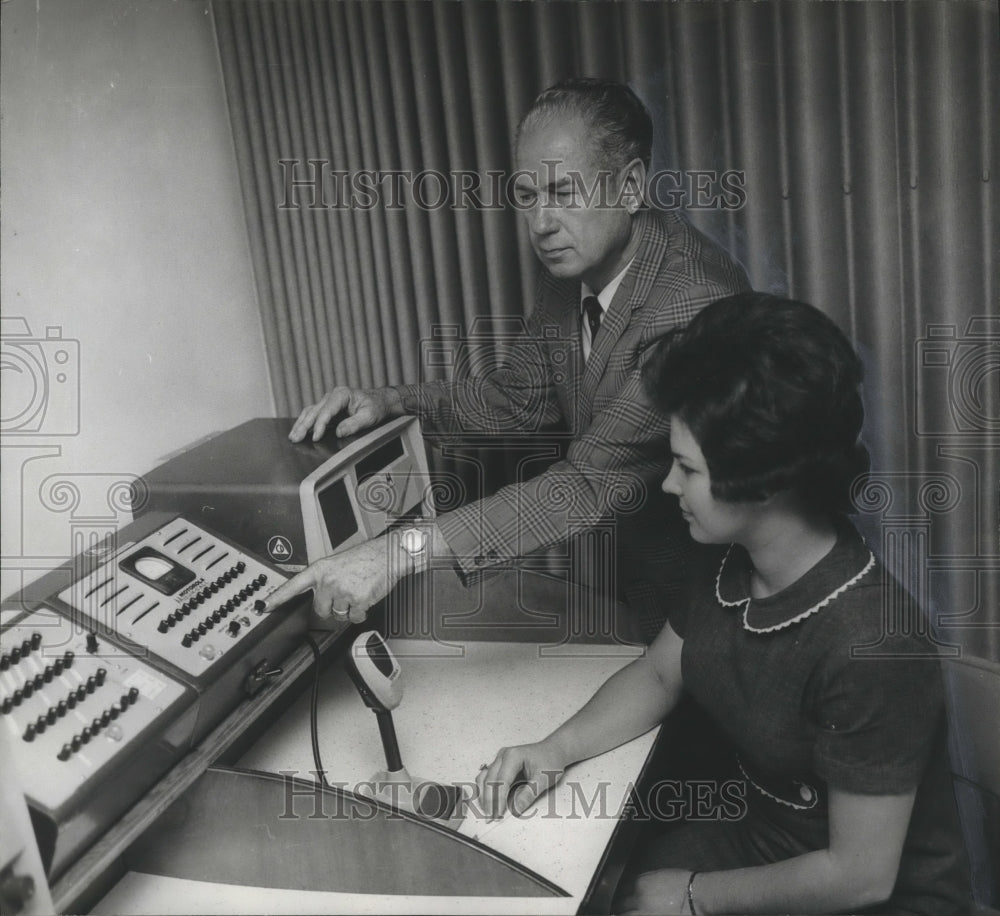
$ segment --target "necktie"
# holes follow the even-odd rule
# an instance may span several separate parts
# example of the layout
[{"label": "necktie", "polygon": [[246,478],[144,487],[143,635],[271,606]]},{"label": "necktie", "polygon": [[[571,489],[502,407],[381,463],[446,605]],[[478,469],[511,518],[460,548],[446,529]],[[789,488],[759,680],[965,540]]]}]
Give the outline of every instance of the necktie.
[{"label": "necktie", "polygon": [[599,302],[597,298],[593,296],[586,296],[583,301],[583,308],[585,316],[590,332],[591,348],[594,344],[600,327],[601,318],[603,313]]}]

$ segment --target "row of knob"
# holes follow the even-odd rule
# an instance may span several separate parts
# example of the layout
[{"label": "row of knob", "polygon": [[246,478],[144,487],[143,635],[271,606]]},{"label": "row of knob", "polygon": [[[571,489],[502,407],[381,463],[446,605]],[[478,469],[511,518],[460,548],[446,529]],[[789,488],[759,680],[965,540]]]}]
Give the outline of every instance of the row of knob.
[{"label": "row of knob", "polygon": [[193,612],[195,608],[205,603],[213,594],[217,594],[224,586],[234,580],[246,570],[246,565],[244,561],[240,561],[188,599],[179,609],[161,620],[157,627],[159,632],[164,633],[178,621]]},{"label": "row of knob", "polygon": [[[117,703],[107,708],[101,715],[94,718],[89,726],[85,728],[87,735],[86,740],[97,733],[138,701],[139,693],[138,688],[132,687],[128,692],[122,695]],[[22,736],[24,741],[31,742],[39,735],[44,734],[49,725],[55,725],[59,718],[65,716],[70,707],[68,703],[61,703],[51,708],[46,713],[39,715],[35,722],[28,724]]]},{"label": "row of knob", "polygon": [[[262,573],[253,580],[211,614],[206,617],[204,622],[210,628],[238,607],[267,582],[267,575]],[[161,620],[157,628],[160,633],[166,633],[178,623],[193,612],[196,607],[204,603],[204,594],[212,588],[209,586],[193,598],[186,602],[178,609]],[[243,565],[242,562],[236,566]]]},{"label": "row of knob", "polygon": [[94,718],[89,726],[85,726],[78,735],[74,735],[69,742],[64,743],[56,757],[61,761],[66,761],[103,730],[138,701],[140,695],[138,688],[132,687],[127,693],[122,695],[117,704],[109,707],[98,717]]},{"label": "row of knob", "polygon": [[[67,710],[72,709],[88,695],[93,693],[104,684],[107,674],[106,669],[99,668],[95,675],[91,675],[64,699],[59,702],[38,718],[45,719],[51,724],[55,723],[56,718],[64,716]],[[29,682],[21,689],[15,690],[12,696],[6,697],[0,705],[0,712],[7,715],[24,700],[30,698],[33,693],[33,682]]]},{"label": "row of knob", "polygon": [[[25,699],[29,699],[36,690],[40,690],[46,683],[50,683],[65,670],[72,667],[75,657],[74,652],[66,651],[62,658],[57,659],[42,671],[38,673],[31,680],[26,680],[22,687],[15,689],[11,695],[4,697],[0,704],[0,713],[7,714],[15,707],[19,706]],[[99,669],[102,684],[107,672],[103,669]],[[88,679],[88,683],[95,679],[92,677]]]},{"label": "row of knob", "polygon": [[22,658],[28,657],[32,651],[36,651],[40,648],[42,641],[42,637],[40,633],[34,632],[30,638],[25,639],[19,647],[15,647],[8,652],[4,652],[0,657],[0,671],[5,671],[9,670],[12,664],[18,664]]},{"label": "row of knob", "polygon": [[[181,643],[185,648],[189,647],[200,638],[235,611],[250,597],[267,583],[267,578],[266,574],[261,574],[251,582],[235,596],[227,601],[205,617],[202,621],[182,636]],[[168,617],[165,625],[161,623],[159,632],[165,632],[186,616],[179,611]],[[239,625],[233,626],[234,620],[230,626],[229,631],[234,636],[239,630]],[[263,601],[258,600],[255,604],[255,608],[259,613],[264,607]],[[249,620],[244,619],[245,624],[249,625]]]}]

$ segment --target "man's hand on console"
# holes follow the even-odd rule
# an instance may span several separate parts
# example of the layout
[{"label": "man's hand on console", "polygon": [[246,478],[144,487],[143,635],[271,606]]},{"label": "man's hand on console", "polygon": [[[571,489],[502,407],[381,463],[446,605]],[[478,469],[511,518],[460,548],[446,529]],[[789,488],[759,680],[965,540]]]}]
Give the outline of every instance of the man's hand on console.
[{"label": "man's hand on console", "polygon": [[389,538],[383,535],[332,556],[319,559],[276,589],[267,599],[267,610],[272,612],[296,596],[311,589],[314,594],[314,608],[320,618],[330,617],[355,623],[363,623],[370,607],[383,598],[407,571],[405,566],[391,560]]},{"label": "man's hand on console", "polygon": [[537,743],[501,749],[492,763],[481,768],[476,780],[479,790],[480,808],[483,814],[492,819],[503,817],[508,808],[516,815],[522,814],[537,798],[557,785],[568,764],[564,759],[562,751],[556,743],[547,739]]},{"label": "man's hand on console", "polygon": [[392,388],[366,389],[336,387],[326,394],[321,401],[306,408],[300,414],[289,433],[289,439],[294,442],[301,442],[311,430],[314,442],[321,439],[332,419],[346,413],[335,428],[335,434],[341,438],[349,436],[401,414],[399,395]]}]

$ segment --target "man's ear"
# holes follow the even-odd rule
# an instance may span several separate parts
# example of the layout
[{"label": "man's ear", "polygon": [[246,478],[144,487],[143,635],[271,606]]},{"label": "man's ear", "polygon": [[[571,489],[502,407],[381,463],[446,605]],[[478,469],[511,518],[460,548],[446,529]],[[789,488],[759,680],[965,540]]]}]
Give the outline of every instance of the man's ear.
[{"label": "man's ear", "polygon": [[619,198],[619,204],[624,207],[630,215],[634,215],[637,211],[646,205],[646,167],[642,159],[636,158],[625,167],[622,173],[622,180]]}]

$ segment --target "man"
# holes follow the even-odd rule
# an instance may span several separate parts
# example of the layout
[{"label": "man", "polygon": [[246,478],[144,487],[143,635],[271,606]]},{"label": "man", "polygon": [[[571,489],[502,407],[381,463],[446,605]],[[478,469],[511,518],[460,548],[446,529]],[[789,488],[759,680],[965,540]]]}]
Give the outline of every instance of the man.
[{"label": "man", "polygon": [[336,388],[301,414],[289,435],[293,441],[321,437],[334,416],[347,412],[335,430],[342,437],[397,416],[418,413],[427,428],[457,427],[494,431],[556,425],[571,434],[566,456],[538,475],[404,532],[395,531],[337,555],[319,560],[274,593],[271,606],[313,588],[316,612],[357,621],[402,578],[446,557],[464,578],[492,567],[504,566],[616,517],[628,521],[614,527],[620,589],[634,616],[628,630],[651,640],[659,630],[680,581],[688,536],[676,506],[665,503],[657,485],[670,461],[668,426],[643,393],[639,369],[651,342],[713,300],[749,288],[741,267],[674,213],[652,211],[644,203],[653,134],[651,116],[629,87],[604,80],[570,79],[539,95],[518,129],[514,201],[526,217],[531,243],[545,270],[521,347],[504,370],[485,379],[454,380],[372,390]]}]

